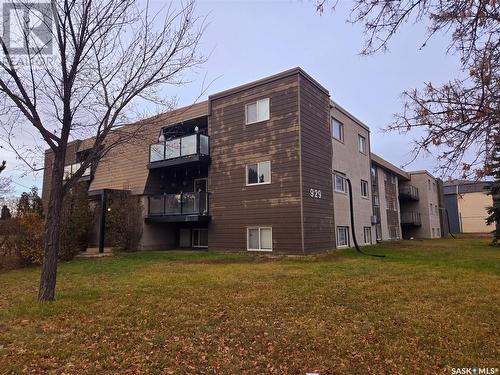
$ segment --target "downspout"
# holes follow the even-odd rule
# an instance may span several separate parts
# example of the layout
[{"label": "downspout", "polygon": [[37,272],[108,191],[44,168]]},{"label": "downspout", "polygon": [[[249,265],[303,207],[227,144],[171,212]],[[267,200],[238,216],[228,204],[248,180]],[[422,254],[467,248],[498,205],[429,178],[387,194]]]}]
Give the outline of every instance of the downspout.
[{"label": "downspout", "polygon": [[352,187],[351,182],[349,178],[346,178],[347,184],[348,184],[349,198],[350,212],[351,226],[351,230],[356,251],[364,255],[376,257],[384,258],[387,256],[383,255],[366,253],[361,250],[357,242],[356,234],[355,232],[355,228],[354,211],[353,206]]}]

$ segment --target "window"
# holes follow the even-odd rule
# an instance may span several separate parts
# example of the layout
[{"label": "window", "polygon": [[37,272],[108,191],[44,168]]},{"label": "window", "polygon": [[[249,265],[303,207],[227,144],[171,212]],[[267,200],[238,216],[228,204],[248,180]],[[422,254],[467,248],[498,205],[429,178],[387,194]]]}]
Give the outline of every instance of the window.
[{"label": "window", "polygon": [[348,231],[349,227],[347,226],[338,226],[337,229],[337,247],[348,247],[349,245],[349,235]]},{"label": "window", "polygon": [[430,213],[433,214],[434,214],[433,208],[433,204],[431,202],[430,205]]},{"label": "window", "polygon": [[433,182],[433,191],[436,192],[436,184],[437,183]]},{"label": "window", "polygon": [[368,196],[368,182],[364,180],[361,180],[361,196],[367,198]]},{"label": "window", "polygon": [[269,104],[270,101],[268,97],[248,104],[247,103],[245,108],[246,118],[246,124],[250,124],[267,120],[270,118],[269,109],[270,105]]},{"label": "window", "polygon": [[376,232],[376,239],[378,240],[382,240],[382,235],[381,224],[376,224],[375,228]]},{"label": "window", "polygon": [[193,229],[192,232],[192,247],[208,247],[208,230],[206,229]]},{"label": "window", "polygon": [[435,228],[432,228],[432,237],[435,237]]},{"label": "window", "polygon": [[428,180],[428,189],[430,192],[431,188],[431,182],[429,178]]},{"label": "window", "polygon": [[345,193],[346,191],[346,183],[345,178],[340,175],[336,174],[334,174],[334,188],[336,192],[341,192]]},{"label": "window", "polygon": [[392,184],[396,184],[397,182],[397,180],[396,176],[391,174],[391,180]]},{"label": "window", "polygon": [[361,153],[366,154],[366,138],[360,135],[358,135],[358,148]]},{"label": "window", "polygon": [[380,206],[379,196],[375,195],[373,197],[373,205],[376,206]]},{"label": "window", "polygon": [[247,184],[248,185],[267,184],[271,183],[271,165],[270,161],[258,162],[260,163],[251,164],[246,166]]},{"label": "window", "polygon": [[272,251],[272,227],[254,227],[252,228],[247,228],[247,250],[262,251]]},{"label": "window", "polygon": [[371,244],[371,227],[364,227],[364,233],[363,231],[364,237],[364,243],[367,244]]},{"label": "window", "polygon": [[344,142],[344,125],[340,122],[333,118],[332,119],[331,125],[332,127],[332,134],[334,138],[342,142]]},{"label": "window", "polygon": [[435,205],[435,214],[438,215],[439,215],[439,209],[437,205]]},{"label": "window", "polygon": [[441,237],[440,230],[440,228],[436,228],[437,236],[440,237]]}]

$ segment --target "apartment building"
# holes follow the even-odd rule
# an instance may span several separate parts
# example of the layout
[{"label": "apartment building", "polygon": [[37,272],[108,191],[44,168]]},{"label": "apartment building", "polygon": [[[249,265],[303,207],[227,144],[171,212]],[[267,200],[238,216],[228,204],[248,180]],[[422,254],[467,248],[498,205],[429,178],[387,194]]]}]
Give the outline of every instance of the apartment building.
[{"label": "apartment building", "polygon": [[388,240],[416,238],[438,238],[443,236],[443,215],[440,194],[440,180],[435,178],[428,171],[416,171],[406,172],[378,156],[372,153],[372,179],[374,219],[378,240]]},{"label": "apartment building", "polygon": [[[94,236],[89,239],[89,246],[103,248],[106,244],[106,204],[114,195],[125,192],[138,197],[142,204],[140,249],[203,248],[226,251],[258,251],[292,254],[304,254],[336,248],[354,246],[353,230],[360,245],[372,244],[378,239],[401,238],[401,230],[394,212],[399,206],[397,199],[399,177],[380,175],[380,181],[384,181],[383,206],[386,217],[380,221],[378,237],[374,220],[372,165],[369,128],[329,98],[329,91],[299,67],[266,78],[210,95],[207,101],[159,115],[121,128],[121,132],[140,130],[140,137],[114,148],[84,175],[92,204],[97,208]],[[66,156],[68,174],[73,173],[92,140],[79,140],[72,143]],[[46,151],[42,199],[47,202],[51,173],[51,151]],[[348,181],[352,184],[352,213],[350,207]],[[354,219],[354,229],[351,224],[351,215]]]},{"label": "apartment building", "polygon": [[493,201],[492,196],[487,194],[491,183],[486,181],[451,180],[444,183],[443,191],[444,197],[444,206],[447,211],[450,228],[450,232],[455,233],[488,233],[494,230],[494,225],[487,225],[485,220],[488,215],[487,208],[493,205]]},{"label": "apartment building", "polygon": [[369,128],[335,102],[330,101],[330,112],[332,140],[332,163],[334,195],[333,199],[336,242],[336,247],[346,247],[353,246],[353,240],[351,228],[351,214],[347,178],[351,182],[354,217],[357,241],[361,245],[368,245],[375,242],[375,232],[371,220],[371,212],[372,208],[371,199],[372,194],[370,180],[370,133]]}]

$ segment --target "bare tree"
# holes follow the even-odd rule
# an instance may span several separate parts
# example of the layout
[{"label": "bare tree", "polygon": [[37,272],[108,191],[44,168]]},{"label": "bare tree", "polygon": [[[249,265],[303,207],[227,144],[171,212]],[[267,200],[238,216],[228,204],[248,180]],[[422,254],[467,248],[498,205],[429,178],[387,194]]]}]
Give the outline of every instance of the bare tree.
[{"label": "bare tree", "polygon": [[[448,53],[456,54],[460,57],[461,69],[456,78],[443,85],[435,87],[430,81],[421,89],[408,90],[402,94],[404,103],[402,112],[396,115],[394,121],[386,130],[406,133],[418,128],[424,129],[424,135],[417,141],[412,161],[422,152],[435,152],[439,161],[439,171],[442,176],[459,173],[464,177],[481,177],[487,174],[494,147],[494,134],[498,132],[500,125],[500,2],[496,0],[405,0],[401,1],[387,0],[353,0],[350,22],[363,24],[366,37],[365,44],[361,53],[367,55],[386,50],[391,39],[406,22],[425,22],[430,25],[426,36],[421,47],[432,37],[437,34],[449,35]],[[327,5],[335,7],[336,3],[326,0],[317,2],[317,8],[321,13]]]},{"label": "bare tree", "polygon": [[[193,0],[175,6],[170,5],[153,12],[147,2],[142,8],[132,0],[78,0],[52,1],[49,13],[33,7],[33,2],[28,1],[17,4],[13,12],[22,22],[22,37],[25,49],[22,59],[5,36],[0,36],[0,44],[4,57],[0,64],[0,99],[3,105],[2,121],[6,132],[3,139],[13,146],[18,158],[35,168],[30,152],[38,151],[36,146],[21,144],[29,136],[52,150],[53,159],[48,206],[46,210],[45,245],[38,300],[49,301],[55,298],[57,255],[60,243],[62,201],[65,195],[76,183],[88,167],[93,165],[117,145],[130,141],[140,135],[141,126],[122,126],[130,121],[134,109],[149,102],[157,106],[170,106],[172,97],[163,98],[160,91],[168,85],[177,86],[184,83],[184,72],[204,62],[197,49],[204,27],[204,21],[196,17]],[[93,137],[78,170],[68,179],[64,180],[65,156],[68,142],[81,137]],[[45,25],[51,36],[41,45],[44,35],[35,35]],[[55,54],[46,56],[50,46]]]}]

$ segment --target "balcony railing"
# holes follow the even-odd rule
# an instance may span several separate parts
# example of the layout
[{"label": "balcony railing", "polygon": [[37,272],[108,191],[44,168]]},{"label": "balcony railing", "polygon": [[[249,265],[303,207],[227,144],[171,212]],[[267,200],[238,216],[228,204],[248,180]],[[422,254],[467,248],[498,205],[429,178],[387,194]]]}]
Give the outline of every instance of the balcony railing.
[{"label": "balcony railing", "polygon": [[410,211],[408,212],[402,212],[401,215],[401,224],[403,225],[420,226],[421,224],[421,214],[418,212]]},{"label": "balcony railing", "polygon": [[399,195],[400,199],[407,200],[414,200],[418,201],[419,199],[419,192],[418,188],[412,185],[401,185],[399,188]]},{"label": "balcony railing", "polygon": [[181,137],[150,145],[150,163],[195,155],[210,155],[209,141],[209,137],[202,134],[193,134],[187,136]]},{"label": "balcony railing", "polygon": [[198,215],[207,216],[209,213],[209,192],[200,192],[195,193],[191,193],[166,194],[151,196],[148,197],[148,217],[157,216],[191,215]]}]

